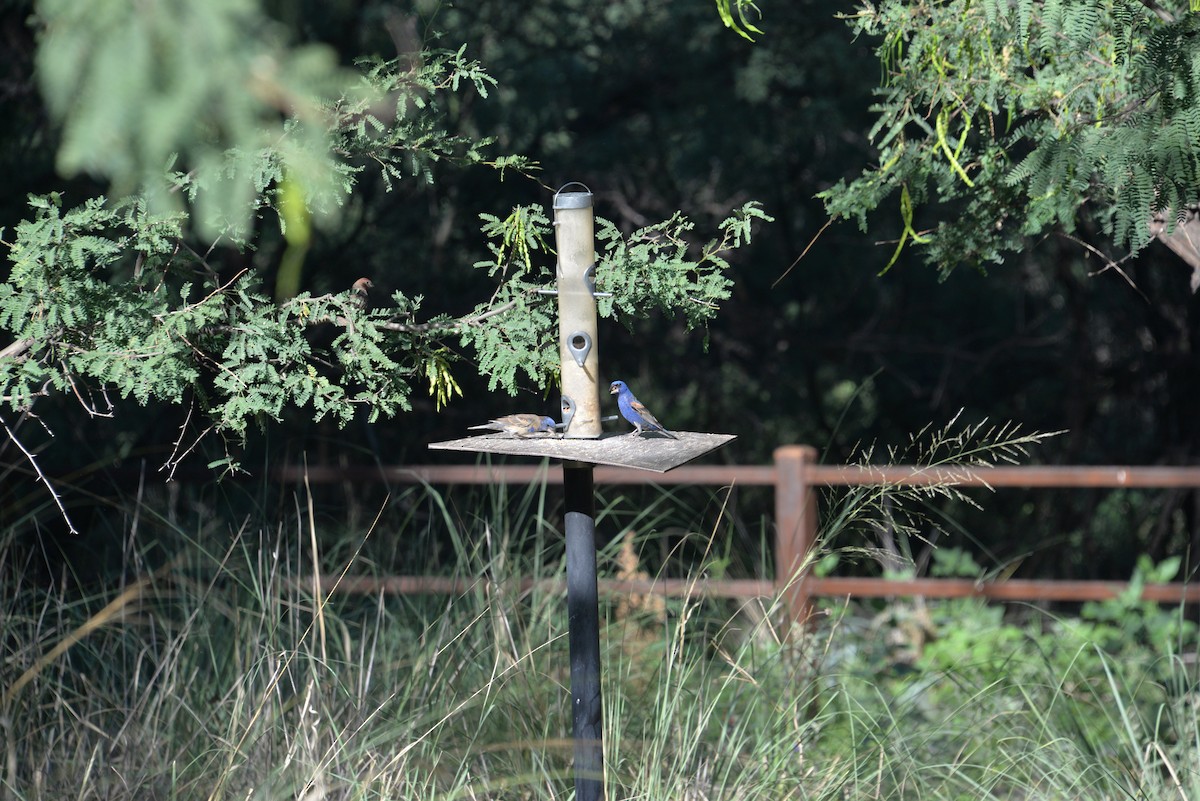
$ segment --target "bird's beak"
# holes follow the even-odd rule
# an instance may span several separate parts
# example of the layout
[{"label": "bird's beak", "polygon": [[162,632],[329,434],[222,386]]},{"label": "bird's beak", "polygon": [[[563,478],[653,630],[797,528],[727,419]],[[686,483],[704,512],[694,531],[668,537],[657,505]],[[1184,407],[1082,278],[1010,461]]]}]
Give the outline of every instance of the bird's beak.
[{"label": "bird's beak", "polygon": [[610,394],[617,394],[618,390],[616,386],[614,385],[610,387]]}]

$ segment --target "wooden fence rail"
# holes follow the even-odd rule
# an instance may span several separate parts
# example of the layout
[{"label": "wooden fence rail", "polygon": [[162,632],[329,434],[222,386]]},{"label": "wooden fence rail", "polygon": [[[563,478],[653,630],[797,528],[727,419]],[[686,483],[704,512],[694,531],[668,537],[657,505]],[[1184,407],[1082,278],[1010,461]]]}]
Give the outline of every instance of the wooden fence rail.
[{"label": "wooden fence rail", "polygon": [[[1086,601],[1113,598],[1128,588],[1128,582],[1111,581],[906,579],[816,577],[806,574],[819,526],[818,488],[832,486],[924,486],[949,483],[959,487],[1086,488],[1200,488],[1200,467],[1116,466],[1001,466],[989,468],[821,465],[816,462],[816,450],[809,446],[787,446],[776,449],[772,466],[685,466],[664,474],[602,466],[595,469],[595,484],[621,485],[774,486],[776,527],[774,580],[719,580],[697,581],[674,579],[601,581],[600,589],[609,592],[654,592],[670,596],[697,595],[742,598],[781,595],[794,622],[810,619],[812,597],[859,597],[922,596],[939,598],[976,597],[1005,601]],[[457,465],[367,468],[307,466],[278,469],[273,476],[281,482],[335,483],[346,482],[428,483],[432,485],[562,483],[561,470],[534,465]],[[322,588],[344,592],[432,594],[464,592],[474,583],[473,579],[420,576],[362,577],[322,577]],[[1171,603],[1200,603],[1200,584],[1172,583],[1143,587],[1143,599]]]}]

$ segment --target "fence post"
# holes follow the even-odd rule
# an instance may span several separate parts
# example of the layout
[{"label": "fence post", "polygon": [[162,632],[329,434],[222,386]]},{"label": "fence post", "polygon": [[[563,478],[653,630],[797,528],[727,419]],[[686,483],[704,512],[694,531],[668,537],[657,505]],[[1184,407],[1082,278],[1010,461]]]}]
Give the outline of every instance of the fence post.
[{"label": "fence post", "polygon": [[817,454],[815,447],[801,445],[779,447],[774,451],[776,536],[775,559],[776,567],[775,584],[777,593],[781,593],[788,618],[785,624],[785,633],[794,625],[808,625],[812,615],[811,599],[806,591],[803,578],[796,573],[808,568],[807,561],[816,539],[818,523],[818,502],[816,490],[809,482],[807,466],[816,462]]}]

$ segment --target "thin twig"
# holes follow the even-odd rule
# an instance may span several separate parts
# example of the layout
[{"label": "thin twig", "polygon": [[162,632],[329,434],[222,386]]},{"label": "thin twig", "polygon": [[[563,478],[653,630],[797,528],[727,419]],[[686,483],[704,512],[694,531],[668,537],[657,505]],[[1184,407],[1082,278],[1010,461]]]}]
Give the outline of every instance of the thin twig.
[{"label": "thin twig", "polygon": [[797,258],[771,285],[772,289],[780,283],[804,257],[822,234],[832,223],[835,219],[831,217],[825,223],[811,239],[802,252]]},{"label": "thin twig", "polygon": [[[434,322],[406,324],[387,321],[373,322],[374,328],[401,333],[423,333],[441,328],[445,328],[449,332],[459,331],[465,328],[478,325],[490,318],[501,314],[510,310],[516,306],[517,301],[513,300],[473,317],[467,317],[442,323]],[[340,326],[350,328],[352,323],[344,316],[336,316],[331,320]],[[329,318],[319,318],[312,318],[312,323],[328,322]]]},{"label": "thin twig", "polygon": [[210,276],[219,276],[219,271],[213,267],[208,263],[207,258],[212,252],[211,246],[209,251],[202,255],[183,240],[179,240],[177,247],[181,246],[191,254]]},{"label": "thin twig", "polygon": [[459,329],[464,327],[477,325],[490,318],[496,316],[505,312],[516,306],[516,299],[508,302],[472,318],[466,318],[456,321],[451,325],[452,329]]},{"label": "thin twig", "polygon": [[105,394],[106,401],[108,401],[109,410],[106,412],[101,412],[95,408],[94,403],[90,403],[84,399],[77,386],[69,370],[64,369],[63,374],[80,404],[91,417],[111,418],[115,416],[112,411],[113,407],[111,402]]},{"label": "thin twig", "polygon": [[1102,268],[1088,273],[1088,277],[1095,277],[1110,269],[1116,271],[1142,299],[1149,303],[1149,299],[1137,286],[1125,271],[1121,269],[1120,264],[1132,257],[1132,253],[1122,258],[1119,262],[1114,260],[1090,244],[1063,232],[1057,232],[1059,236],[1063,237],[1080,245],[1103,260],[1106,265]]},{"label": "thin twig", "polygon": [[170,469],[166,480],[171,481],[178,466],[187,455],[196,448],[200,441],[214,427],[210,426],[195,439],[190,447],[181,453],[180,450],[186,430],[196,406],[194,395],[189,405],[187,414],[179,430],[179,434],[173,446],[173,450],[168,458],[159,469]]},{"label": "thin twig", "polygon": [[[199,301],[188,305],[167,314],[175,314],[184,313],[196,308],[203,304],[212,298],[222,293],[247,272],[249,268],[243,268],[224,284],[219,286]],[[153,317],[160,319],[167,315],[163,314],[157,314]]]},{"label": "thin twig", "polygon": [[1,415],[0,422],[10,440],[24,455],[41,481],[45,484],[71,534],[78,536],[79,532],[75,527],[68,514],[60,497],[38,464],[35,455],[25,447]]}]

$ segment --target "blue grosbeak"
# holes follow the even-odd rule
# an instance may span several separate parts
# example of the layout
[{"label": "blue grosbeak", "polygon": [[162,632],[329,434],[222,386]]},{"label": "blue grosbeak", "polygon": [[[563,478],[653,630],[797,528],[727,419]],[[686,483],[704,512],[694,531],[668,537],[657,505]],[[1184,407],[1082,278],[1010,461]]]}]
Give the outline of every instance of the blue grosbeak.
[{"label": "blue grosbeak", "polygon": [[610,394],[616,394],[619,409],[621,414],[627,421],[635,426],[635,433],[641,434],[646,430],[659,432],[673,439],[678,438],[661,425],[653,415],[633,394],[624,381],[613,381],[610,387]]},{"label": "blue grosbeak", "polygon": [[521,438],[541,434],[554,432],[556,425],[555,421],[551,417],[528,413],[520,413],[503,416],[492,420],[485,424],[468,427],[473,430],[482,429],[498,431]]}]

